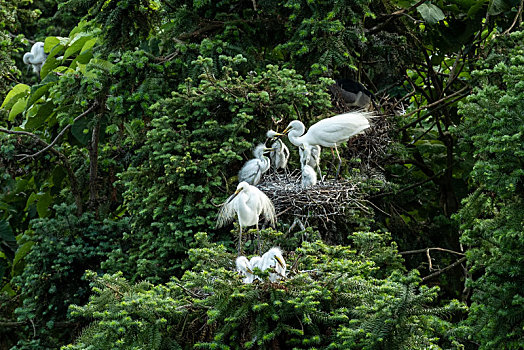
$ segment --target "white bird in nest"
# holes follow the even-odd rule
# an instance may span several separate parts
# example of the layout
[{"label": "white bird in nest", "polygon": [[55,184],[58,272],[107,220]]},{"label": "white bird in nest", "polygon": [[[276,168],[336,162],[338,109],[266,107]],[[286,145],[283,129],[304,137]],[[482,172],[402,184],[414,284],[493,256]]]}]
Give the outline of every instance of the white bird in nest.
[{"label": "white bird in nest", "polygon": [[239,182],[246,182],[251,185],[255,185],[259,183],[261,179],[263,174],[269,170],[270,166],[270,161],[268,157],[264,156],[264,153],[268,152],[273,150],[270,148],[266,148],[265,144],[259,144],[253,151],[255,158],[247,161],[241,169],[238,174],[238,178]]},{"label": "white bird in nest", "polygon": [[28,65],[31,65],[33,69],[33,72],[39,74],[40,71],[47,57],[44,51],[44,42],[36,42],[32,47],[30,52],[25,53],[23,57],[23,62]]},{"label": "white bird in nest", "polygon": [[339,162],[336,175],[337,179],[339,173],[342,161],[338,151],[337,146],[344,142],[348,141],[351,137],[364,132],[364,130],[370,127],[369,118],[373,117],[372,113],[359,111],[333,116],[329,118],[323,119],[311,126],[307,132],[303,123],[297,120],[292,121],[282,133],[288,135],[290,142],[297,146],[303,145],[305,149],[310,146],[318,145],[324,147],[330,147],[335,149]]},{"label": "white bird in nest", "polygon": [[236,269],[243,277],[244,275],[243,283],[252,283],[255,277],[253,273],[253,267],[249,260],[244,256],[238,256],[236,260]]},{"label": "white bird in nest", "polygon": [[306,164],[302,167],[301,187],[305,189],[316,185],[317,181],[317,175],[314,169],[310,166]]},{"label": "white bird in nest", "polygon": [[259,268],[263,271],[270,268],[273,268],[275,272],[269,274],[269,279],[272,283],[279,279],[286,277],[286,264],[280,249],[276,247],[274,247],[262,255]]},{"label": "white bird in nest", "polygon": [[288,148],[280,138],[278,138],[278,133],[270,129],[265,135],[270,139],[275,139],[271,146],[272,151],[270,153],[271,164],[275,170],[282,169],[286,171],[290,153]]},{"label": "white bird in nest", "polygon": [[320,161],[321,147],[318,145],[311,145],[306,147],[302,146],[299,146],[299,150],[300,162],[303,168],[304,164],[308,165],[312,168],[317,169],[320,178],[322,181],[322,175],[320,167]]},{"label": "white bird in nest", "polygon": [[217,228],[225,225],[232,221],[237,216],[240,228],[238,252],[241,252],[242,232],[243,228],[255,225],[258,232],[258,224],[261,214],[273,226],[276,222],[276,217],[274,205],[271,201],[262,191],[246,182],[242,182],[238,184],[235,193],[230,196],[222,206],[218,214],[217,223]]}]

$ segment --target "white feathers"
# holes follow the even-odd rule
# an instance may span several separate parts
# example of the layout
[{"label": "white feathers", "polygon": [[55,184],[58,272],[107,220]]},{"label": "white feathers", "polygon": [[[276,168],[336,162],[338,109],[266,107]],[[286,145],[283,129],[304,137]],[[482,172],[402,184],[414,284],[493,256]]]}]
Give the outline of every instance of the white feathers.
[{"label": "white feathers", "polygon": [[28,65],[32,66],[34,72],[38,74],[40,72],[41,68],[45,61],[47,56],[44,51],[44,42],[36,42],[32,47],[30,52],[25,53],[23,57],[23,62]]},{"label": "white feathers", "polygon": [[316,185],[317,181],[317,175],[314,169],[310,166],[306,164],[302,166],[302,171],[301,184],[302,188],[308,188],[313,186]]},{"label": "white feathers", "polygon": [[269,130],[265,135],[270,139],[276,139],[271,146],[272,151],[270,153],[271,164],[275,170],[282,169],[286,169],[290,154],[288,147],[277,137],[279,134],[273,130]]},{"label": "white feathers", "polygon": [[251,185],[255,185],[259,183],[263,174],[269,170],[270,165],[270,161],[268,157],[264,156],[264,153],[270,151],[271,149],[266,148],[264,144],[259,144],[253,151],[255,158],[248,161],[245,164],[239,172],[238,175],[239,183],[244,181]]},{"label": "white feathers", "polygon": [[217,222],[217,227],[224,226],[233,220],[237,216],[241,228],[250,226],[257,225],[261,215],[273,225],[276,223],[276,216],[274,207],[271,201],[264,193],[254,186],[250,185],[246,182],[241,182],[237,187],[237,189],[234,194],[230,196],[222,206],[219,212]]},{"label": "white feathers", "polygon": [[279,248],[274,247],[261,256],[254,256],[249,260],[244,256],[239,256],[236,260],[236,269],[244,277],[243,282],[246,283],[252,283],[255,278],[260,280],[261,279],[253,274],[254,269],[257,268],[263,271],[270,269],[269,280],[273,282],[286,277],[286,264],[281,251]]},{"label": "white feathers", "polygon": [[292,121],[284,131],[283,133],[288,135],[290,142],[297,146],[304,145],[304,147],[311,145],[317,145],[325,147],[335,147],[339,144],[346,141],[352,136],[362,133],[366,129],[370,127],[368,119],[371,117],[371,113],[363,112],[350,112],[321,120],[310,127],[306,134],[304,124],[297,120]]}]

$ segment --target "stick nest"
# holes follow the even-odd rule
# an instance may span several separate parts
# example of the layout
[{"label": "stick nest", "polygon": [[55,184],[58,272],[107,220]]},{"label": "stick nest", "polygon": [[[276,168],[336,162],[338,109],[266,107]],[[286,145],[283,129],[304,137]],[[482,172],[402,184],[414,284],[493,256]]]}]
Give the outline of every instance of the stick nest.
[{"label": "stick nest", "polygon": [[267,195],[274,204],[277,216],[285,214],[295,216],[305,222],[310,218],[317,218],[326,219],[332,216],[340,216],[348,214],[351,211],[358,210],[369,213],[368,203],[359,187],[362,182],[353,182],[346,179],[335,180],[333,179],[326,179],[322,182],[318,181],[316,185],[308,188],[302,188],[301,183],[301,175],[299,171],[295,169],[290,175],[280,174],[270,174],[265,176],[262,181],[256,186]]}]

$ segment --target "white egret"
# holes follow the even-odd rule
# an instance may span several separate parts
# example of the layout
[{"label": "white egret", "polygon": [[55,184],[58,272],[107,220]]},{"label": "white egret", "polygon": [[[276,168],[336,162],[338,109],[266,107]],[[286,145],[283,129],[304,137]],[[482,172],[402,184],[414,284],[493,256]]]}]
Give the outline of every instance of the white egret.
[{"label": "white egret", "polygon": [[321,147],[318,145],[311,145],[307,147],[301,146],[299,147],[299,151],[300,161],[302,165],[306,164],[313,168],[318,170],[319,177],[322,181],[322,175],[320,167],[320,161]]},{"label": "white egret", "polygon": [[41,68],[45,61],[47,57],[44,51],[44,42],[36,42],[32,47],[30,52],[25,53],[23,57],[23,61],[24,63],[32,66],[33,72],[39,74]]},{"label": "white egret", "polygon": [[313,186],[316,185],[317,181],[317,175],[314,169],[310,166],[306,164],[302,166],[302,171],[301,186],[304,188],[308,188]]},{"label": "white egret", "polygon": [[269,130],[266,135],[269,139],[277,139],[272,143],[271,148],[273,149],[270,153],[271,164],[275,170],[281,169],[286,170],[290,154],[289,150],[282,140],[277,137],[278,133],[272,130]]},{"label": "white egret", "polygon": [[[253,270],[256,268],[262,269],[262,264],[261,266],[262,258],[259,256],[253,256],[249,261]],[[254,278],[261,280],[259,276],[254,275]]]},{"label": "white egret", "polygon": [[251,265],[250,261],[244,256],[238,256],[236,260],[236,270],[243,276],[244,276],[243,282],[246,283],[252,283],[254,279],[252,263]]},{"label": "white egret", "polygon": [[286,278],[286,264],[280,249],[276,247],[274,247],[261,256],[262,259],[259,268],[264,271],[269,268],[274,268],[275,273],[270,273],[269,276],[270,281],[273,282],[281,278]]},{"label": "white egret", "polygon": [[263,144],[259,144],[253,151],[255,158],[248,161],[241,169],[238,174],[238,178],[239,182],[246,182],[251,185],[255,185],[259,183],[263,174],[269,170],[270,165],[270,161],[268,157],[264,156],[264,153],[273,150],[267,147]]},{"label": "white egret", "polygon": [[371,113],[358,111],[356,112],[351,112],[335,116],[321,120],[310,127],[306,134],[305,127],[303,123],[297,120],[291,121],[282,134],[287,134],[290,142],[297,146],[303,145],[305,149],[312,145],[318,145],[324,147],[330,147],[335,149],[339,162],[336,178],[338,176],[342,161],[337,148],[338,145],[349,140],[350,137],[361,133],[370,126],[368,119],[372,117]]},{"label": "white egret", "polygon": [[256,225],[257,231],[260,215],[263,215],[265,219],[269,221],[272,226],[276,221],[276,216],[274,206],[271,201],[262,191],[246,182],[240,182],[234,194],[230,196],[222,206],[218,214],[217,223],[217,227],[221,227],[230,222],[237,216],[240,228],[239,241],[239,253],[241,250],[242,228]]}]

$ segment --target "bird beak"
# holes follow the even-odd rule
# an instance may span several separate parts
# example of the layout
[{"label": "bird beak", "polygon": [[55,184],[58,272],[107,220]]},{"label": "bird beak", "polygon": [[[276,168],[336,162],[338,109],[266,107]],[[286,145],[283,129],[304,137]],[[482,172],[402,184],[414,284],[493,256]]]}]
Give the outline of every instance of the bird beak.
[{"label": "bird beak", "polygon": [[282,268],[285,268],[285,264],[283,262],[279,257],[275,256],[276,261],[277,261]]},{"label": "bird beak", "polygon": [[238,189],[237,189],[232,196],[228,197],[230,198],[223,204],[226,204],[232,201],[242,190],[242,188]]},{"label": "bird beak", "polygon": [[284,135],[288,133],[292,128],[288,126],[282,133],[283,135],[284,133]]},{"label": "bird beak", "polygon": [[253,274],[253,271],[247,267],[246,266],[246,270],[250,273]]},{"label": "bird beak", "polygon": [[264,152],[267,152],[275,150],[274,148],[266,148],[265,147]]},{"label": "bird beak", "polygon": [[283,133],[280,133],[276,132],[274,137],[273,138],[273,139],[277,139],[277,138],[285,136],[285,134],[290,130],[285,129]]}]

